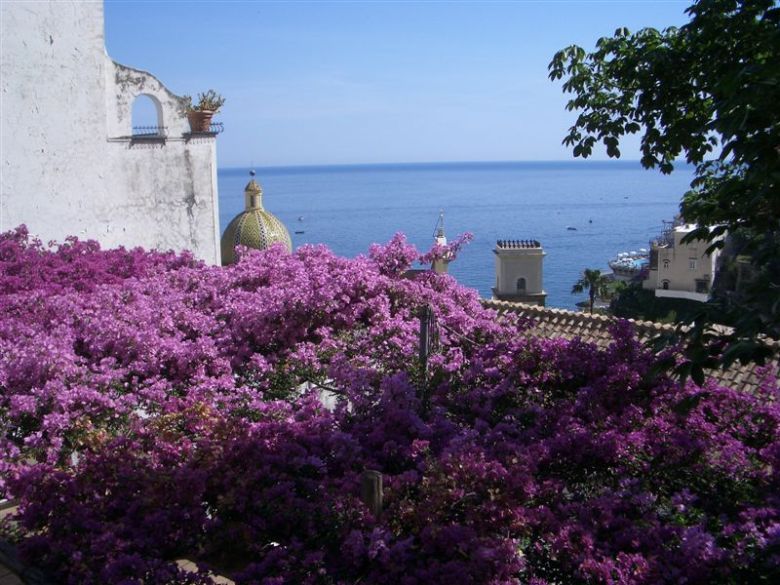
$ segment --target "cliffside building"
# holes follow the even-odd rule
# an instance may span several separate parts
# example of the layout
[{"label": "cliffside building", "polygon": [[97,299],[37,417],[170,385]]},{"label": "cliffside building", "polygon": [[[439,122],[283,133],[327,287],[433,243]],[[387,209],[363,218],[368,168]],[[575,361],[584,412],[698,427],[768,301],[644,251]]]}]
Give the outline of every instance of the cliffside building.
[{"label": "cliffside building", "polygon": [[[97,240],[105,247],[125,246],[192,251],[197,257],[213,264],[220,262],[216,149],[215,132],[191,133],[182,109],[184,102],[150,73],[118,64],[106,54],[103,3],[68,0],[25,2],[12,0],[0,2],[1,43],[0,68],[2,106],[0,125],[0,232],[26,223],[31,233],[46,241],[73,236]],[[156,125],[134,130],[133,110],[137,100],[150,100],[156,115]]]},{"label": "cliffside building", "polygon": [[643,282],[643,288],[654,291],[656,297],[685,299],[702,302],[707,302],[715,276],[718,256],[717,251],[710,255],[705,252],[710,243],[705,241],[696,241],[682,244],[682,239],[693,230],[696,226],[671,224],[667,226],[662,236],[651,242],[650,261],[648,275]]}]

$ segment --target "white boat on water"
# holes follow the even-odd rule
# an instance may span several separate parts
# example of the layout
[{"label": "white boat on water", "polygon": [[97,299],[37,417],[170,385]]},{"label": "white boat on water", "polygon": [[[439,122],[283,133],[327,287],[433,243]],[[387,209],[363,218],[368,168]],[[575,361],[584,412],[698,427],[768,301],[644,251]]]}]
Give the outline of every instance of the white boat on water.
[{"label": "white boat on water", "polygon": [[607,263],[612,271],[616,280],[630,281],[637,277],[645,268],[649,266],[649,253],[645,248],[638,251],[623,252],[616,254],[618,255]]}]

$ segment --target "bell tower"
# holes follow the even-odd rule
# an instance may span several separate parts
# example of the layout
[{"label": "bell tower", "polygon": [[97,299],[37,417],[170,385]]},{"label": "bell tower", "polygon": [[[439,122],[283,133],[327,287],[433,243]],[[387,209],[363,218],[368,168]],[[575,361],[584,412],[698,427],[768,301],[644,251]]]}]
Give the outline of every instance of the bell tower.
[{"label": "bell tower", "polygon": [[[434,244],[440,246],[447,246],[447,239],[444,227],[444,213],[442,209],[440,212],[438,223],[434,233]],[[442,258],[434,260],[431,267],[433,271],[440,274],[444,274],[448,272],[448,267],[450,260],[447,258]]]},{"label": "bell tower", "polygon": [[543,289],[543,261],[545,253],[539,241],[533,240],[498,240],[494,249],[495,263],[496,285],[493,289],[493,295],[495,299],[533,304],[544,306],[546,301],[546,293]]}]

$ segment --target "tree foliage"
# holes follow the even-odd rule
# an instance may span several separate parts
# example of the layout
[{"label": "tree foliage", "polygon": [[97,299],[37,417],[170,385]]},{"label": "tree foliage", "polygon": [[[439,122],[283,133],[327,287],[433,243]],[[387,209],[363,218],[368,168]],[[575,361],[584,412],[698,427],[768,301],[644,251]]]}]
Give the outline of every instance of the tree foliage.
[{"label": "tree foliage", "polygon": [[[589,157],[598,143],[603,144],[609,157],[620,157],[620,140],[631,134],[641,134],[641,164],[668,174],[681,154],[696,169],[691,188],[682,198],[681,211],[685,220],[700,226],[688,238],[710,240],[712,249],[723,245],[718,238],[726,233],[738,236],[743,245],[739,252],[752,258],[754,279],[743,289],[715,300],[695,320],[688,353],[699,373],[701,365],[711,365],[718,356],[726,366],[735,360],[764,359],[769,351],[754,341],[758,334],[780,339],[780,109],[780,11],[774,0],[698,0],[687,11],[691,21],[679,28],[645,29],[632,33],[624,28],[596,42],[596,50],[590,53],[575,45],[556,53],[549,67],[551,80],[564,79],[563,90],[573,95],[566,108],[580,112],[564,141],[576,156]],[[717,319],[733,325],[734,332],[728,336],[708,334],[705,324]]]},{"label": "tree foliage", "polygon": [[578,294],[587,290],[589,295],[589,306],[590,312],[592,315],[596,297],[604,294],[609,281],[606,276],[602,275],[599,269],[584,269],[582,277],[572,287],[572,294]]},{"label": "tree foliage", "polygon": [[644,289],[641,282],[619,282],[619,288],[610,301],[609,313],[620,318],[640,320],[647,320],[673,324],[679,321],[695,318],[701,311],[701,302],[692,300],[660,297],[656,297],[653,290]]}]

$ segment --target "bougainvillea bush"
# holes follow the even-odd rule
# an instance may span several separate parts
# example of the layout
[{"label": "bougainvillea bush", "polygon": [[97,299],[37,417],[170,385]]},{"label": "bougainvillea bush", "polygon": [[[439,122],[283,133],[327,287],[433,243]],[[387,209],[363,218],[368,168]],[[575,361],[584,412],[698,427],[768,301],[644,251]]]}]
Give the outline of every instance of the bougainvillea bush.
[{"label": "bougainvillea bush", "polygon": [[[412,280],[402,274],[420,254],[399,236],[355,259],[336,258],[326,247],[304,247],[289,256],[281,249],[243,253],[239,264],[228,268],[206,266],[185,255],[123,250],[101,251],[96,243],[71,240],[55,248],[44,247],[21,228],[0,237],[0,490],[20,503],[17,517],[2,528],[27,559],[64,583],[209,583],[209,570],[242,583],[282,584],[587,583],[774,583],[780,575],[780,456],[778,390],[769,381],[757,392],[677,383],[657,373],[654,357],[637,344],[627,323],[617,324],[612,345],[604,351],[578,340],[540,339],[524,334],[524,324],[483,309],[476,294],[445,275],[425,273]],[[366,469],[382,472],[385,506],[376,518],[361,499],[361,476]],[[434,312],[433,344],[426,370],[419,360],[420,309],[426,305]],[[192,559],[200,570],[184,573],[174,560]]]}]

